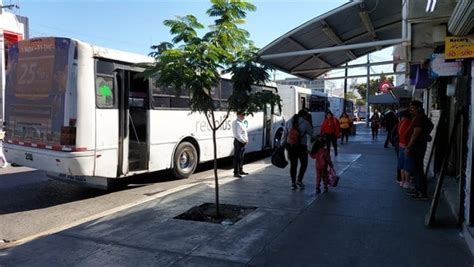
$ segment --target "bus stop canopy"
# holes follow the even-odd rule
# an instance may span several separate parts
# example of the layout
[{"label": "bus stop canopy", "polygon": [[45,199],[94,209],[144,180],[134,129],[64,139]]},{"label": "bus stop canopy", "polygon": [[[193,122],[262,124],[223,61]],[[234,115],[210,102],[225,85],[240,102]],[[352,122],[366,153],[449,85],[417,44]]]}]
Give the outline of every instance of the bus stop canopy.
[{"label": "bus stop canopy", "polygon": [[397,86],[399,87],[395,87],[389,88],[389,93],[380,94],[378,95],[370,95],[369,97],[369,101],[368,101],[370,105],[375,104],[389,105],[394,104],[400,104],[407,105],[407,104],[411,99],[412,95],[412,91],[404,89],[404,86]]},{"label": "bus stop canopy", "polygon": [[369,98],[369,103],[370,105],[375,104],[380,104],[384,105],[397,104],[398,102],[398,100],[393,95],[389,94],[381,94],[379,95],[370,95]]},{"label": "bus stop canopy", "polygon": [[333,68],[339,66],[359,57],[380,49],[397,44],[402,43],[402,0],[354,0],[313,19],[292,30],[275,40],[258,52],[263,61],[269,63],[279,70],[306,79],[314,79],[329,71]]}]

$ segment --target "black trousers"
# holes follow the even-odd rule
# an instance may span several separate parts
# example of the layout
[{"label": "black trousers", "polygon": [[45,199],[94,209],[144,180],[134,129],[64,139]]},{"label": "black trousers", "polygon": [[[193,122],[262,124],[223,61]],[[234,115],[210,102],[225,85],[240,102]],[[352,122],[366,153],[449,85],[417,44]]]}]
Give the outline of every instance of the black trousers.
[{"label": "black trousers", "polygon": [[379,130],[378,127],[373,127],[371,128],[372,132],[372,138],[373,140],[377,138]]},{"label": "black trousers", "polygon": [[398,143],[396,143],[394,147],[394,150],[396,154],[397,158],[397,172],[396,179],[397,181],[401,181],[401,170],[399,168],[399,163],[400,159],[399,158],[399,154],[400,148]]},{"label": "black trousers", "polygon": [[350,133],[350,128],[343,128],[339,129],[341,130],[341,143],[345,142],[344,141],[345,138],[346,143],[348,142],[348,138]]},{"label": "black trousers", "polygon": [[[308,157],[307,146],[305,145],[300,144],[296,145],[288,145],[287,147],[290,163],[290,172],[292,184],[296,182],[296,176],[300,182],[302,181],[307,168],[308,162]],[[297,177],[297,174],[298,160],[300,161],[300,167],[298,175]]]},{"label": "black trousers", "polygon": [[234,138],[234,143],[233,141],[234,149],[234,157],[233,162],[234,174],[238,174],[242,172],[243,172],[243,163],[245,148],[245,144],[241,143],[241,142]]},{"label": "black trousers", "polygon": [[424,168],[423,163],[427,145],[426,144],[422,144],[412,148],[413,149],[409,151],[413,157],[414,163],[413,167],[414,167],[413,171],[413,175],[416,189],[422,193],[420,194],[426,195],[427,193],[427,179],[424,172]]},{"label": "black trousers", "polygon": [[334,148],[335,155],[337,155],[337,138],[335,134],[325,134],[326,143],[326,147],[328,151],[329,152],[330,152],[330,148],[331,144],[331,142]]},{"label": "black trousers", "polygon": [[384,147],[388,147],[389,141],[390,143],[392,138],[393,132],[393,127],[386,127],[387,134],[386,139],[384,145]]}]

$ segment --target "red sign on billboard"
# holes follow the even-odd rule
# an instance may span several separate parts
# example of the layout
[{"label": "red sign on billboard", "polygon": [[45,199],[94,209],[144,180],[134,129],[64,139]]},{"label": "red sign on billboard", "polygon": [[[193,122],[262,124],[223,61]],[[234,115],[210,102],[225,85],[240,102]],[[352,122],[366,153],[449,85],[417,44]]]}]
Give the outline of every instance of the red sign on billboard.
[{"label": "red sign on billboard", "polygon": [[389,88],[393,87],[392,83],[389,81],[383,81],[379,83],[379,91],[383,93],[387,93],[389,92]]}]

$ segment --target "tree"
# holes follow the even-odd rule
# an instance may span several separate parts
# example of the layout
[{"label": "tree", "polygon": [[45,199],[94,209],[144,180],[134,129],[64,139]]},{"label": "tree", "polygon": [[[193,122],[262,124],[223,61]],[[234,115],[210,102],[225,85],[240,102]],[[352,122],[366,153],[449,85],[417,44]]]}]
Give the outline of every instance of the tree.
[{"label": "tree", "polygon": [[[211,7],[207,10],[207,14],[215,19],[213,24],[208,27],[209,31],[201,37],[198,36],[197,30],[206,28],[193,15],[179,16],[172,20],[165,20],[163,24],[170,28],[170,33],[174,36],[171,42],[165,42],[152,46],[154,52],[150,53],[155,59],[155,64],[146,68],[144,76],[157,76],[157,86],[170,86],[175,89],[177,96],[184,90],[190,93],[190,107],[193,112],[199,112],[204,114],[211,129],[214,147],[214,166],[215,188],[216,216],[220,217],[219,206],[219,192],[217,166],[217,156],[216,133],[232,111],[238,112],[251,113],[263,108],[267,104],[280,104],[280,97],[262,92],[252,92],[252,84],[262,84],[270,79],[270,66],[258,62],[257,50],[249,39],[249,33],[238,26],[244,24],[247,12],[257,10],[254,5],[243,0],[211,0]],[[222,72],[232,73],[233,93],[229,98],[225,117],[220,122],[216,121],[215,112],[220,108],[212,98],[212,88],[219,84],[220,76]]]},{"label": "tree", "polygon": [[354,100],[358,98],[355,94],[354,92],[347,92],[346,94],[346,98],[352,100]]}]

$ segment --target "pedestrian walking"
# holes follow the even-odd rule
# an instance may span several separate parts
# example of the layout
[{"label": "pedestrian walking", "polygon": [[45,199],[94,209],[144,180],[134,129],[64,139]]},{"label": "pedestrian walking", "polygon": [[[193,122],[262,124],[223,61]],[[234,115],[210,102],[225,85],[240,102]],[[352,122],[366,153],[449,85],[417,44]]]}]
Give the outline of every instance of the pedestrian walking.
[{"label": "pedestrian walking", "polygon": [[377,139],[380,125],[380,116],[377,109],[375,111],[371,118],[370,117],[371,126],[372,136],[372,140],[373,140]]},{"label": "pedestrian walking", "polygon": [[384,123],[387,133],[386,139],[384,145],[385,148],[389,147],[388,146],[389,142],[391,142],[393,131],[394,128],[397,123],[397,119],[393,106],[384,114]]},{"label": "pedestrian walking", "polygon": [[315,160],[316,172],[316,194],[322,193],[321,192],[320,184],[322,179],[324,187],[324,192],[328,192],[328,169],[329,167],[333,168],[333,164],[328,150],[324,147],[325,145],[325,141],[321,139],[317,139],[313,144],[310,155]]},{"label": "pedestrian walking", "polygon": [[328,111],[324,120],[321,126],[321,129],[320,134],[324,136],[326,141],[326,148],[330,153],[330,148],[331,144],[333,145],[335,157],[336,156],[338,155],[337,146],[337,140],[340,134],[340,127],[339,122],[333,115],[330,111]]},{"label": "pedestrian walking", "polygon": [[[312,136],[313,129],[307,119],[309,116],[305,110],[301,110],[286,122],[282,139],[282,144],[287,149],[290,163],[291,189],[295,190],[298,186],[300,190],[304,188],[303,178],[307,168],[308,158],[307,136]],[[299,172],[297,174],[298,160],[300,164]]]},{"label": "pedestrian walking", "polygon": [[352,124],[352,120],[351,119],[346,112],[343,112],[339,120],[341,135],[341,146],[344,142],[344,138],[346,141],[347,144],[348,142],[349,135],[350,133],[350,129]]},{"label": "pedestrian walking", "polygon": [[427,200],[427,180],[423,168],[423,161],[426,150],[430,128],[431,121],[429,119],[424,113],[421,102],[416,100],[410,101],[409,111],[412,117],[412,121],[405,134],[405,136],[408,142],[405,148],[405,153],[413,159],[412,174],[415,184],[415,189],[407,193],[415,199],[420,200]]},{"label": "pedestrian walking", "polygon": [[243,171],[243,164],[245,148],[248,143],[248,138],[247,127],[244,123],[245,116],[243,112],[237,112],[237,118],[233,121],[232,126],[232,130],[234,139],[233,143],[234,147],[234,160],[233,158],[234,177],[240,178],[244,175],[248,175],[248,173]]}]

